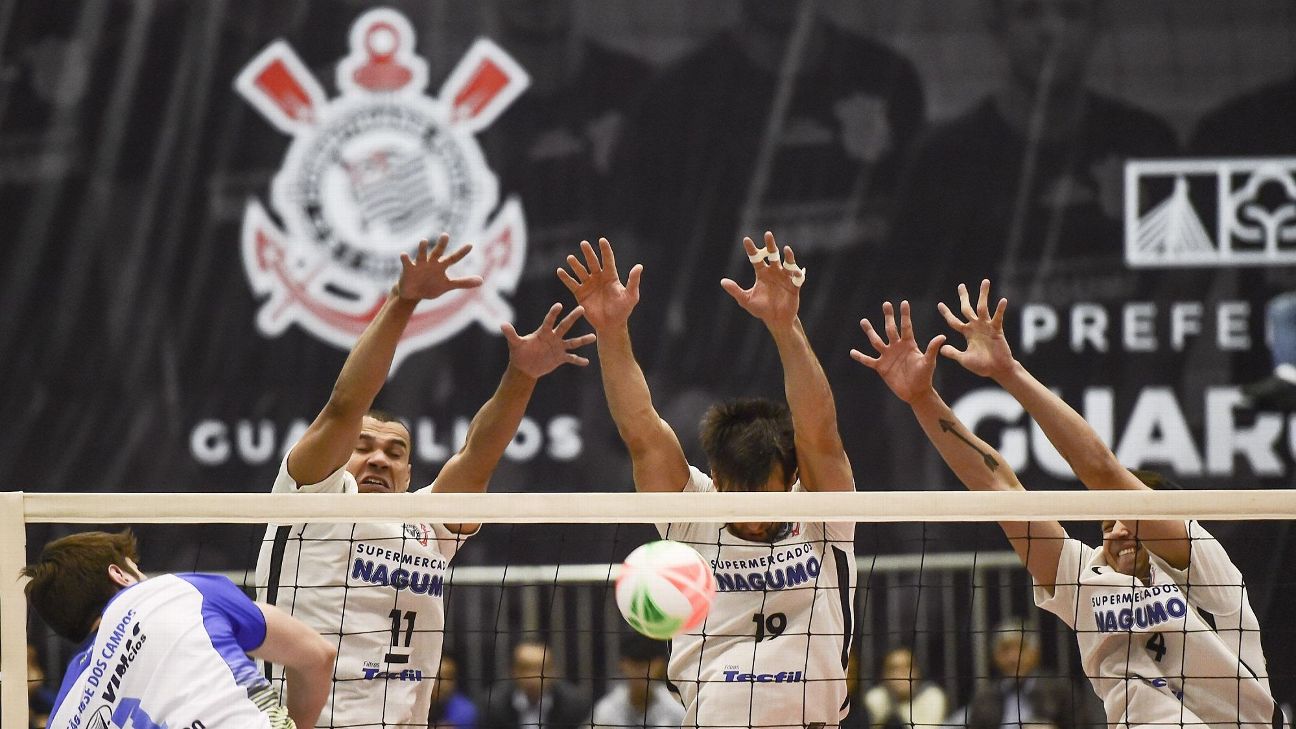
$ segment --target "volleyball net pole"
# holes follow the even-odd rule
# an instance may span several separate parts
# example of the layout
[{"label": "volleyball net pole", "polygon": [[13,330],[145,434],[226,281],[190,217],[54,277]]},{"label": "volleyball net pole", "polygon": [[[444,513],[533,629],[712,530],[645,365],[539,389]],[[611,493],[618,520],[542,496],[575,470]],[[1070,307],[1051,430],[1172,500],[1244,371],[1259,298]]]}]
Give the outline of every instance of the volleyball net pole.
[{"label": "volleyball net pole", "polygon": [[0,727],[22,727],[28,725],[27,659],[26,636],[27,606],[23,588],[26,578],[19,578],[19,572],[26,563],[26,527],[23,492],[0,492]]}]

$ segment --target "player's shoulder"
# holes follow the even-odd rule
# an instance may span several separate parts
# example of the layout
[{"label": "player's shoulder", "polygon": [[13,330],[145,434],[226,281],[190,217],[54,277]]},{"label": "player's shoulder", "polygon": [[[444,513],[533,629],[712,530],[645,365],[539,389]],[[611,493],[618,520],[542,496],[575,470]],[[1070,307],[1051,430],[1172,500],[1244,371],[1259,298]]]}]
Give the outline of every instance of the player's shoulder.
[{"label": "player's shoulder", "polygon": [[271,489],[272,493],[358,493],[358,486],[353,475],[347,470],[345,462],[321,481],[312,484],[300,483],[289,473],[289,459],[295,445],[284,454]]},{"label": "player's shoulder", "polygon": [[689,478],[682,488],[683,492],[697,492],[699,493],[712,492],[716,490],[714,483],[710,475],[689,463]]}]

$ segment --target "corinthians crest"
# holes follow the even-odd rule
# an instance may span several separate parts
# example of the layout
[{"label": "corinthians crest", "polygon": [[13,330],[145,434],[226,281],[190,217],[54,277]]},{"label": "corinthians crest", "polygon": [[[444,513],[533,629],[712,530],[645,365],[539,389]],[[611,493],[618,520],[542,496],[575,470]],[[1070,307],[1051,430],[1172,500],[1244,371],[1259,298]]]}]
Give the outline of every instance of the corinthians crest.
[{"label": "corinthians crest", "polygon": [[414,53],[415,37],[408,19],[394,10],[379,7],[360,16],[350,29],[350,53],[337,66],[336,83],[341,95],[331,100],[286,41],[275,41],[254,58],[239,75],[234,86],[270,123],[294,139],[272,184],[270,200],[282,229],[256,199],[248,202],[242,229],[242,260],[255,294],[267,297],[257,316],[258,329],[267,336],[275,337],[295,322],[318,338],[348,349],[381,307],[400,272],[399,253],[415,251],[418,240],[447,232],[457,241],[475,243],[475,251],[455,268],[457,276],[480,274],[485,282],[480,288],[450,292],[434,301],[420,303],[395,354],[397,363],[410,352],[438,343],[477,321],[490,331],[513,314],[502,294],[513,291],[522,269],[526,240],[521,204],[512,196],[500,206],[498,184],[475,138],[529,85],[529,77],[515,61],[491,41],[478,38],[446,80],[436,98],[426,95],[427,63]]}]

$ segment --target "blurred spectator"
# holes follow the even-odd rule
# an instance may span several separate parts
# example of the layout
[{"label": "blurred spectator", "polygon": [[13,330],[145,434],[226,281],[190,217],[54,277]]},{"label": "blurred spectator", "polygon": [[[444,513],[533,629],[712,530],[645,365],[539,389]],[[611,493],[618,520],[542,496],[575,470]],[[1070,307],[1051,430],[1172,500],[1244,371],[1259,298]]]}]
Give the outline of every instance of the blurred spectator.
[{"label": "blurred spectator", "polygon": [[458,682],[459,661],[457,656],[448,651],[443,651],[431,703],[429,715],[429,725],[435,729],[449,728],[458,729],[477,729],[479,710],[472,700],[460,690]]},{"label": "blurred spectator", "polygon": [[885,654],[882,660],[879,684],[870,689],[862,698],[872,729],[907,729],[932,728],[941,726],[948,709],[946,696],[941,688],[934,683],[922,681],[921,671],[915,660],[911,648],[898,646]]},{"label": "blurred spectator", "polygon": [[[1296,73],[1288,77],[1228,100],[1200,120],[1191,138],[1192,152],[1204,156],[1296,156],[1296,125],[1291,122],[1296,116]],[[1253,407],[1286,412],[1296,411],[1296,291],[1296,273],[1288,266],[1268,266],[1232,272],[1237,278],[1236,293],[1250,300],[1254,306],[1265,300],[1265,338],[1270,350],[1273,369],[1268,375],[1243,387],[1243,392]],[[1289,195],[1281,191],[1279,199],[1291,202]]]},{"label": "blurred spectator", "polygon": [[647,638],[636,633],[627,633],[621,637],[619,667],[624,680],[595,703],[591,725],[596,729],[601,727],[646,728],[680,728],[685,712],[679,699],[666,688],[665,677],[667,653],[665,643]]},{"label": "blurred spectator", "polygon": [[56,695],[48,684],[47,679],[38,649],[32,644],[27,645],[27,666],[29,721],[30,729],[45,729]]},{"label": "blurred spectator", "polygon": [[558,677],[553,656],[544,642],[528,640],[518,643],[514,649],[511,670],[511,681],[491,693],[483,725],[484,729],[580,729],[586,725],[590,717],[590,702],[578,688]]},{"label": "blurred spectator", "polygon": [[847,681],[847,693],[849,708],[848,716],[843,719],[840,725],[840,729],[869,729],[868,712],[863,703],[864,694],[861,690],[861,679],[859,673],[859,648],[858,641],[854,641],[849,652],[846,677]]},{"label": "blurred spectator", "polygon": [[1102,723],[1094,709],[1097,700],[1091,689],[1064,677],[1044,677],[1037,673],[1041,656],[1039,636],[1020,621],[1008,621],[994,628],[990,657],[1000,677],[976,692],[967,708],[967,729],[1019,729],[1024,725],[1051,725],[1057,729],[1080,729]]},{"label": "blurred spectator", "polygon": [[1286,292],[1273,297],[1266,306],[1265,313],[1266,340],[1269,346],[1274,368],[1271,375],[1246,385],[1241,389],[1251,405],[1259,409],[1275,410],[1288,413],[1296,410],[1296,292]]}]

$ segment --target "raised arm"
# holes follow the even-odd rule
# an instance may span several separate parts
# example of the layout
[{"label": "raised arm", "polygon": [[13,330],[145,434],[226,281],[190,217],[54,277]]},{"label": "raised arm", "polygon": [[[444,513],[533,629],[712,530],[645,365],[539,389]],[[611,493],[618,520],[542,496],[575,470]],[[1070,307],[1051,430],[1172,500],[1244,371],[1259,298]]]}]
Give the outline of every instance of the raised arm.
[{"label": "raised arm", "polygon": [[[1024,489],[1015,474],[998,452],[964,425],[934,389],[932,381],[938,354],[946,338],[942,335],[933,338],[924,351],[919,349],[913,332],[908,301],[902,301],[898,329],[891,302],[884,303],[883,310],[886,341],[877,333],[868,319],[861,320],[861,327],[878,354],[872,358],[853,348],[850,353],[852,358],[877,372],[894,394],[909,405],[924,432],[950,468],[969,489],[975,491],[1012,491]],[[1057,577],[1058,564],[1065,532],[1057,522],[1027,522],[1001,521],[1000,525],[1014,550],[1039,586],[1051,590]]]},{"label": "raised arm", "polygon": [[750,238],[744,238],[743,244],[757,278],[750,289],[744,289],[732,279],[722,279],[721,285],[746,311],[763,322],[771,334],[777,347],[784,372],[785,394],[793,421],[801,483],[808,491],[854,491],[852,470],[840,438],[833,395],[826,376],[809,342],[798,316],[800,288],[805,279],[805,272],[797,267],[792,247],[783,248],[785,260],[781,262],[773,233],[767,231],[760,249]]},{"label": "raised arm", "polygon": [[[481,492],[486,490],[499,461],[516,433],[538,379],[565,364],[587,366],[590,360],[569,351],[596,341],[594,334],[564,338],[584,312],[579,306],[557,322],[563,306],[555,302],[536,331],[521,337],[508,322],[500,325],[509,347],[509,363],[494,394],[479,410],[470,424],[462,449],[448,460],[432,484],[433,492]],[[458,533],[476,532],[478,524],[447,524],[447,528]]]},{"label": "raised arm", "polygon": [[[971,304],[967,287],[959,284],[961,319],[942,303],[938,306],[947,323],[968,340],[965,352],[947,345],[940,352],[976,374],[991,378],[1018,400],[1087,488],[1094,490],[1148,490],[1147,486],[1123,466],[1086,420],[1063,400],[1037,380],[1012,354],[1003,330],[1007,301],[1001,298],[993,314],[989,311],[990,281],[982,280],[975,309]],[[1188,566],[1190,544],[1186,524],[1181,520],[1143,520],[1135,523],[1136,536],[1150,550],[1172,566],[1182,569]]]},{"label": "raised arm", "polygon": [[560,268],[556,274],[585,310],[585,316],[599,336],[597,345],[605,394],[614,422],[631,455],[636,490],[674,492],[682,490],[689,479],[688,464],[675,433],[655,410],[645,377],[633,354],[627,321],[639,299],[639,288],[642,266],[637,264],[630,270],[625,285],[619,280],[613,248],[605,238],[600,238],[598,255],[588,241],[581,241],[584,264],[574,254],[566,257],[572,273]]},{"label": "raised arm", "polygon": [[480,286],[483,280],[478,276],[451,278],[446,270],[467,255],[472,246],[465,245],[448,256],[443,256],[449,241],[448,235],[442,234],[431,248],[426,240],[420,242],[414,259],[407,254],[401,255],[402,273],[387,300],[356,342],[344,364],[328,401],[288,456],[288,472],[297,484],[314,484],[320,482],[347,462],[356,445],[364,416],[386,380],[399,340],[419,300],[433,299],[451,290]]}]

